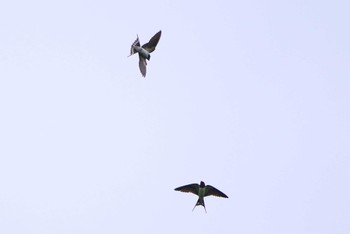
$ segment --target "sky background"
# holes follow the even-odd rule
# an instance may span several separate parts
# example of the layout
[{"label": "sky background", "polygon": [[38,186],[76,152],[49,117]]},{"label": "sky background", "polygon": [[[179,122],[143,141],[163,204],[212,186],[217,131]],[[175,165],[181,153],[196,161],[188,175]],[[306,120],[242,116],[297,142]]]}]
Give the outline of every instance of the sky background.
[{"label": "sky background", "polygon": [[[349,1],[271,1],[250,0],[246,1],[113,1],[109,0],[93,1],[62,0],[58,1],[19,1],[0,2],[0,233],[12,234],[139,233],[188,233],[215,234],[219,233],[268,234],[350,233],[350,64]],[[177,192],[173,188],[201,180],[223,191],[230,199],[211,197],[205,199],[208,214],[201,206],[191,211],[197,199],[195,195]],[[161,29],[162,37],[148,64],[146,79],[140,75],[137,56],[127,57],[137,33],[142,45]]]}]

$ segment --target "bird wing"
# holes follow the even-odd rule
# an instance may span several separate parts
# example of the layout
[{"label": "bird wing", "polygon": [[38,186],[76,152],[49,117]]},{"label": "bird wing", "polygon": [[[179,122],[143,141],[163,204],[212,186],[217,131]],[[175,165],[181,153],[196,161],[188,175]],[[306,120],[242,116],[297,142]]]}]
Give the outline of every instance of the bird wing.
[{"label": "bird wing", "polygon": [[209,196],[211,195],[215,196],[220,197],[228,198],[228,196],[219,190],[212,186],[211,185],[207,185],[206,187],[207,191],[205,195],[205,196]]},{"label": "bird wing", "polygon": [[145,77],[146,75],[146,66],[147,64],[146,59],[145,59],[141,56],[139,54],[139,66],[142,76]]},{"label": "bird wing", "polygon": [[138,35],[137,34],[137,38],[133,43],[130,50],[130,55],[128,56],[130,56],[136,53],[137,52],[134,47],[136,46],[140,47],[140,43]]},{"label": "bird wing", "polygon": [[194,183],[195,184],[191,184],[183,186],[176,188],[175,187],[175,191],[188,192],[190,192],[194,194],[198,195],[199,187],[199,185]]},{"label": "bird wing", "polygon": [[154,35],[149,41],[149,42],[146,43],[141,47],[145,49],[150,53],[154,51],[160,39],[161,35],[161,31],[160,31]]}]

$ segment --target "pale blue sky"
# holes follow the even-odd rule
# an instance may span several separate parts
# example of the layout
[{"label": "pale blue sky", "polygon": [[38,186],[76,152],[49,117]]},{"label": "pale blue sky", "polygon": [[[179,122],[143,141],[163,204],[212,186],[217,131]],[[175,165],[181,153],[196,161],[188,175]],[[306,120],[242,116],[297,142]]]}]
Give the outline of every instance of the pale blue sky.
[{"label": "pale blue sky", "polygon": [[[349,1],[146,1],[37,1],[19,1],[0,2],[0,233],[12,234],[69,233],[194,233],[209,234],[226,233],[269,234],[350,233],[350,67]],[[147,77],[143,79],[139,71],[137,55],[128,58],[130,46],[138,34],[143,45],[158,31],[162,29],[162,37],[148,65]],[[207,215],[201,206],[191,211],[197,199],[194,195],[174,191],[175,187],[202,180],[228,194],[229,199],[206,197]]]}]

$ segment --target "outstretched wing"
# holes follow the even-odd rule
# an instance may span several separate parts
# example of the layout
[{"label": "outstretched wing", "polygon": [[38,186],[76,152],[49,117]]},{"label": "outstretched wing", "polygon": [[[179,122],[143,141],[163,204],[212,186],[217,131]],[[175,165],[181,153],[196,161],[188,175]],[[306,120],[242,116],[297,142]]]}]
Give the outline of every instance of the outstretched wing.
[{"label": "outstretched wing", "polygon": [[135,50],[135,46],[136,46],[140,47],[140,43],[138,35],[137,34],[137,39],[135,40],[131,46],[130,53],[130,55],[128,56],[130,56],[136,53],[138,51]]},{"label": "outstretched wing", "polygon": [[142,47],[148,51],[150,53],[154,51],[160,39],[161,35],[161,31],[160,31],[154,35],[149,41],[150,42],[145,43]]},{"label": "outstretched wing", "polygon": [[220,197],[228,198],[228,196],[219,190],[214,187],[210,185],[208,185],[207,184],[206,189],[207,190],[205,196],[209,196],[211,195],[215,196]]},{"label": "outstretched wing", "polygon": [[145,59],[141,56],[139,54],[139,65],[140,71],[143,77],[147,76],[146,75],[146,66],[147,64],[146,59]]},{"label": "outstretched wing", "polygon": [[199,187],[199,185],[194,183],[195,184],[191,184],[183,186],[176,188],[175,187],[175,191],[188,192],[198,195]]}]

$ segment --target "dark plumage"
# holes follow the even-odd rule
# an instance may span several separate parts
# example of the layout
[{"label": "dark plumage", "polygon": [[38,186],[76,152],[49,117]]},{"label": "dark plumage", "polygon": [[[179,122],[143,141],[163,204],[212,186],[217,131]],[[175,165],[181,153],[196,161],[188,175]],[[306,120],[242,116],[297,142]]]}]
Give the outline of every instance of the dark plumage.
[{"label": "dark plumage", "polygon": [[139,66],[142,76],[145,77],[146,75],[146,69],[147,63],[146,59],[149,60],[150,60],[150,53],[152,53],[155,49],[160,39],[161,35],[161,31],[160,31],[154,35],[149,41],[140,47],[140,43],[138,35],[137,38],[132,45],[130,51],[130,56],[136,53],[140,54],[139,55]]},{"label": "dark plumage", "polygon": [[204,197],[212,195],[214,196],[228,198],[228,196],[219,190],[214,187],[210,185],[204,185],[206,184],[202,181],[201,180],[200,184],[195,184],[197,183],[190,184],[176,188],[175,187],[175,191],[188,192],[192,193],[198,196],[199,197],[192,211],[193,211],[196,206],[201,205],[204,207],[205,211],[206,211],[204,200]]}]

